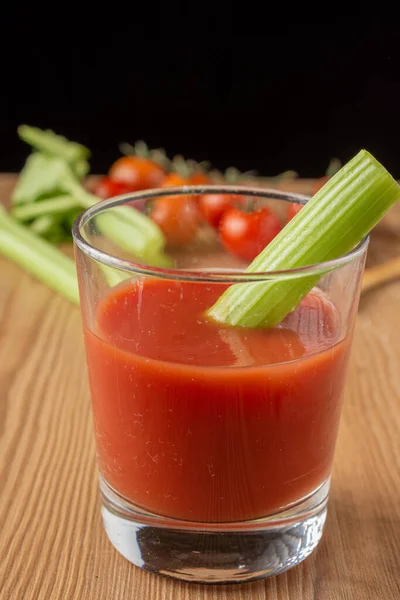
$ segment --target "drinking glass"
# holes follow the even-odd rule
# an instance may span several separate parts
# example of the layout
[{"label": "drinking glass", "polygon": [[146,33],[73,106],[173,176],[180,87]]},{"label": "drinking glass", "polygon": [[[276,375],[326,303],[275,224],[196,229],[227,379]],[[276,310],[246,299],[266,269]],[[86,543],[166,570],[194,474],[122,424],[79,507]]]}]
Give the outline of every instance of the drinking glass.
[{"label": "drinking glass", "polygon": [[[140,234],[125,211],[150,214],[157,202],[188,202],[197,209],[203,194],[222,194],[231,202],[257,210],[268,206],[284,223],[289,203],[305,204],[306,196],[256,188],[224,186],[190,187],[150,190],[99,202],[77,218],[73,230],[100,481],[104,527],[112,544],[131,563],[151,571],[189,581],[216,583],[247,581],[280,573],[304,560],[320,542],[326,517],[331,470],[340,417],[343,392],[368,241],[364,239],[353,251],[333,261],[277,272],[246,273],[247,262],[225,248],[218,232],[197,214],[196,228],[176,244],[144,252],[140,248]],[[282,322],[273,328],[245,328],[218,323],[207,317],[207,311],[230,285],[265,285],[286,280],[315,282],[312,290]]]}]

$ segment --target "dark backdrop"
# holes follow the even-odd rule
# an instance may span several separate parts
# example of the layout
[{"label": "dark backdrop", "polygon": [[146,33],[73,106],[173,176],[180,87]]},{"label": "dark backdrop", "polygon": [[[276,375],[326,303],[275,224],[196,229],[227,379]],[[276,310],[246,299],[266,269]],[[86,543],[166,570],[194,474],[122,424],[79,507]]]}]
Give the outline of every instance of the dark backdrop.
[{"label": "dark backdrop", "polygon": [[255,169],[266,176],[292,168],[304,176],[321,176],[332,156],[345,161],[361,147],[369,148],[396,176],[400,176],[398,145],[400,133],[400,47],[396,25],[372,23],[357,26],[346,18],[344,26],[330,21],[268,25],[262,22],[250,29],[235,13],[201,16],[201,5],[178,14],[154,5],[151,26],[145,18],[125,18],[117,4],[111,12],[109,4],[107,13],[86,20],[73,11],[62,10],[48,25],[37,12],[37,7],[25,7],[22,22],[17,7],[9,10],[2,23],[3,32],[8,32],[13,42],[3,42],[3,79],[0,103],[1,171],[19,171],[28,149],[16,139],[16,126],[22,122],[48,128],[89,145],[93,153],[92,171],[104,172],[118,155],[118,142],[143,139],[151,146],[163,146],[170,155],[177,153],[200,160],[208,159],[219,168],[235,165],[242,170]]}]

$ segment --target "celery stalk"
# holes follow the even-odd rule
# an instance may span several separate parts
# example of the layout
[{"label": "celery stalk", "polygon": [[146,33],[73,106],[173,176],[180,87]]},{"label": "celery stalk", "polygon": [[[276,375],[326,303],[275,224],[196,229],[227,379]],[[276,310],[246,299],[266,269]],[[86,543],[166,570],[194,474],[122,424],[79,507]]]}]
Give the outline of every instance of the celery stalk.
[{"label": "celery stalk", "polygon": [[[98,197],[86,191],[75,176],[67,162],[61,158],[39,153],[33,153],[28,159],[13,194],[14,211],[20,210],[19,205],[24,205],[27,214],[31,211],[39,210],[39,205],[46,201],[40,198],[61,194],[71,196],[82,209],[90,207],[100,202]],[[159,227],[147,216],[133,208],[126,206],[110,209],[96,217],[96,222],[101,232],[107,236],[120,248],[147,262],[149,256],[153,258],[159,256],[161,262],[158,266],[169,261],[162,253],[165,243],[165,238]]]},{"label": "celery stalk", "polygon": [[53,216],[49,215],[41,215],[35,219],[30,223],[29,228],[36,234],[43,236],[50,232],[54,228],[56,224],[56,220]]},{"label": "celery stalk", "polygon": [[[353,249],[371,230],[400,198],[400,186],[379,162],[365,150],[362,150],[333,176],[255,259],[247,269],[247,273],[284,270],[307,266],[337,258]],[[232,325],[248,327],[271,327],[281,322],[287,314],[293,310],[321,277],[321,273],[305,277],[235,284],[228,288],[209,310],[208,315],[217,321]]]},{"label": "celery stalk", "polygon": [[[28,157],[19,177],[12,194],[12,200],[13,204],[21,204],[33,202],[44,196],[53,196],[66,191],[61,184],[61,180],[65,177],[65,173],[70,171],[68,165],[64,160],[41,153],[35,152]],[[73,177],[72,171],[71,176]]]},{"label": "celery stalk", "polygon": [[76,275],[76,269],[74,261],[61,252],[51,244],[44,240],[29,229],[21,224],[8,214],[4,208],[0,204],[0,228],[2,235],[5,231],[24,242],[34,252],[44,255],[61,268],[69,272],[74,275]]},{"label": "celery stalk", "polygon": [[75,263],[49,243],[45,241],[10,217],[2,207],[0,207],[0,253],[20,266],[35,277],[77,305],[79,300]]},{"label": "celery stalk", "polygon": [[18,205],[12,210],[12,215],[17,219],[21,221],[28,221],[43,215],[50,214],[63,213],[73,208],[79,207],[79,202],[71,196],[67,195],[62,195],[35,202]]},{"label": "celery stalk", "polygon": [[90,157],[90,150],[79,143],[70,141],[63,136],[56,134],[51,130],[44,130],[26,125],[20,125],[17,130],[20,138],[35,149],[48,154],[62,158],[67,161],[70,165],[74,165]]},{"label": "celery stalk", "polygon": [[[96,222],[99,222],[99,218],[104,216],[103,223],[107,223],[108,217],[113,217],[110,222],[114,224],[114,217],[125,224],[132,226],[137,230],[134,235],[138,237],[138,247],[142,242],[145,246],[151,239],[153,248],[159,250],[165,246],[166,240],[161,230],[149,217],[132,207],[126,206],[121,206],[109,209],[102,214],[96,217]],[[88,208],[98,203],[99,201],[98,197],[86,191],[78,182],[69,180],[64,183],[64,187],[77,199],[84,208]],[[132,238],[133,234],[131,230],[131,234],[126,237]]]},{"label": "celery stalk", "polygon": [[[126,207],[118,207],[102,213],[99,213],[95,218],[96,227],[110,240],[123,251],[133,255],[134,259],[140,260],[151,266],[155,266],[169,268],[173,266],[173,262],[169,256],[164,252],[158,236],[150,237],[148,233],[142,230],[137,224],[135,220],[137,215],[143,216],[137,210]],[[130,214],[127,215],[128,219],[124,220],[125,212],[125,208],[129,213],[133,213],[134,218],[129,223]]]},{"label": "celery stalk", "polygon": [[115,269],[106,265],[98,263],[109,286],[112,287],[116,286],[122,282],[130,278],[131,276],[129,273]]},{"label": "celery stalk", "polygon": [[[149,217],[132,207],[126,206],[118,206],[98,214],[95,218],[95,222],[100,231],[104,234],[120,248],[146,261],[148,257],[154,257],[158,255],[164,266],[171,261],[161,254],[166,242],[165,238],[161,230]],[[83,207],[88,208],[98,203],[99,199],[87,191],[76,181],[69,179],[63,183],[65,189],[78,200]],[[160,262],[157,266],[162,266]]]},{"label": "celery stalk", "polygon": [[[36,278],[75,304],[79,303],[77,280],[76,276],[61,267],[49,257],[36,249],[32,249],[29,244],[21,238],[17,237],[7,230],[2,230],[0,236],[0,253],[20,266]],[[52,246],[54,253],[58,251]]]},{"label": "celery stalk", "polygon": [[81,180],[90,172],[90,166],[88,161],[83,159],[78,161],[73,165],[73,170],[78,179]]}]

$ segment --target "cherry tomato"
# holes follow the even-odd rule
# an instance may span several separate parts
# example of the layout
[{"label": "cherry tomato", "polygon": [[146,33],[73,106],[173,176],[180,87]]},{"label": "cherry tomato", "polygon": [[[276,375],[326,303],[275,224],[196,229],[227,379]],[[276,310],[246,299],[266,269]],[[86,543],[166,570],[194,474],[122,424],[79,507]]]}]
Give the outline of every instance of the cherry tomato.
[{"label": "cherry tomato", "polygon": [[[170,246],[179,246],[187,244],[191,242],[195,236],[199,226],[201,217],[195,200],[187,195],[170,196],[160,197],[155,200],[151,212],[151,217],[159,226],[165,235]],[[176,187],[188,184],[182,177],[174,173],[170,173],[163,181],[160,187]]]},{"label": "cherry tomato", "polygon": [[140,190],[158,187],[165,177],[165,172],[163,168],[149,159],[132,156],[124,156],[117,160],[111,167],[109,171],[109,176],[114,180],[130,186],[134,190]]},{"label": "cherry tomato", "polygon": [[312,193],[314,194],[325,185],[325,184],[330,178],[329,176],[325,175],[315,180],[315,181],[312,186]]},{"label": "cherry tomato", "polygon": [[99,182],[96,186],[93,193],[103,199],[106,199],[123,194],[125,194],[133,191],[131,187],[123,183],[116,181],[109,177],[105,175]]},{"label": "cherry tomato", "polygon": [[182,176],[177,173],[172,172],[165,176],[162,180],[159,185],[159,187],[177,187],[181,186],[188,185],[188,181],[182,177]]},{"label": "cherry tomato", "polygon": [[210,225],[215,228],[218,228],[223,215],[228,210],[232,208],[237,200],[237,197],[227,194],[202,194],[199,199],[199,204],[200,210],[203,216]]},{"label": "cherry tomato", "polygon": [[222,217],[220,224],[220,230],[221,240],[226,249],[242,259],[249,261],[253,260],[272,240],[282,229],[279,219],[269,208],[266,207],[251,213],[247,213],[237,209],[232,209],[226,212]]},{"label": "cherry tomato", "polygon": [[286,215],[288,223],[300,210],[301,210],[302,206],[301,204],[296,204],[298,203],[290,202],[287,208],[287,215]]},{"label": "cherry tomato", "polygon": [[188,179],[188,183],[192,185],[206,185],[212,183],[212,181],[210,177],[205,173],[201,171],[197,171],[192,174]]}]

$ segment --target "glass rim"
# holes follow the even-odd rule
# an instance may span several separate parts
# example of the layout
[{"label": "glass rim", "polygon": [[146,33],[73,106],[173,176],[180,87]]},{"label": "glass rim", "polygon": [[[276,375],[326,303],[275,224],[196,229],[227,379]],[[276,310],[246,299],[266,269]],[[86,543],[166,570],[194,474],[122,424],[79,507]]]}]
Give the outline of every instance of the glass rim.
[{"label": "glass rim", "polygon": [[291,201],[303,205],[309,200],[310,196],[293,192],[276,190],[272,188],[262,188],[247,186],[210,184],[212,185],[193,185],[174,187],[148,189],[121,195],[105,200],[101,200],[81,213],[73,223],[72,232],[74,242],[79,249],[90,258],[100,263],[118,270],[135,274],[174,280],[191,280],[203,282],[245,282],[278,279],[290,279],[315,274],[323,274],[337,269],[350,263],[363,255],[369,245],[369,235],[365,236],[361,242],[350,251],[336,258],[305,266],[282,270],[263,271],[251,273],[236,269],[188,269],[168,268],[152,266],[127,259],[120,258],[97,247],[86,240],[82,233],[82,229],[92,218],[108,209],[117,207],[127,203],[166,196],[179,195],[223,194],[244,195],[273,200]]}]

